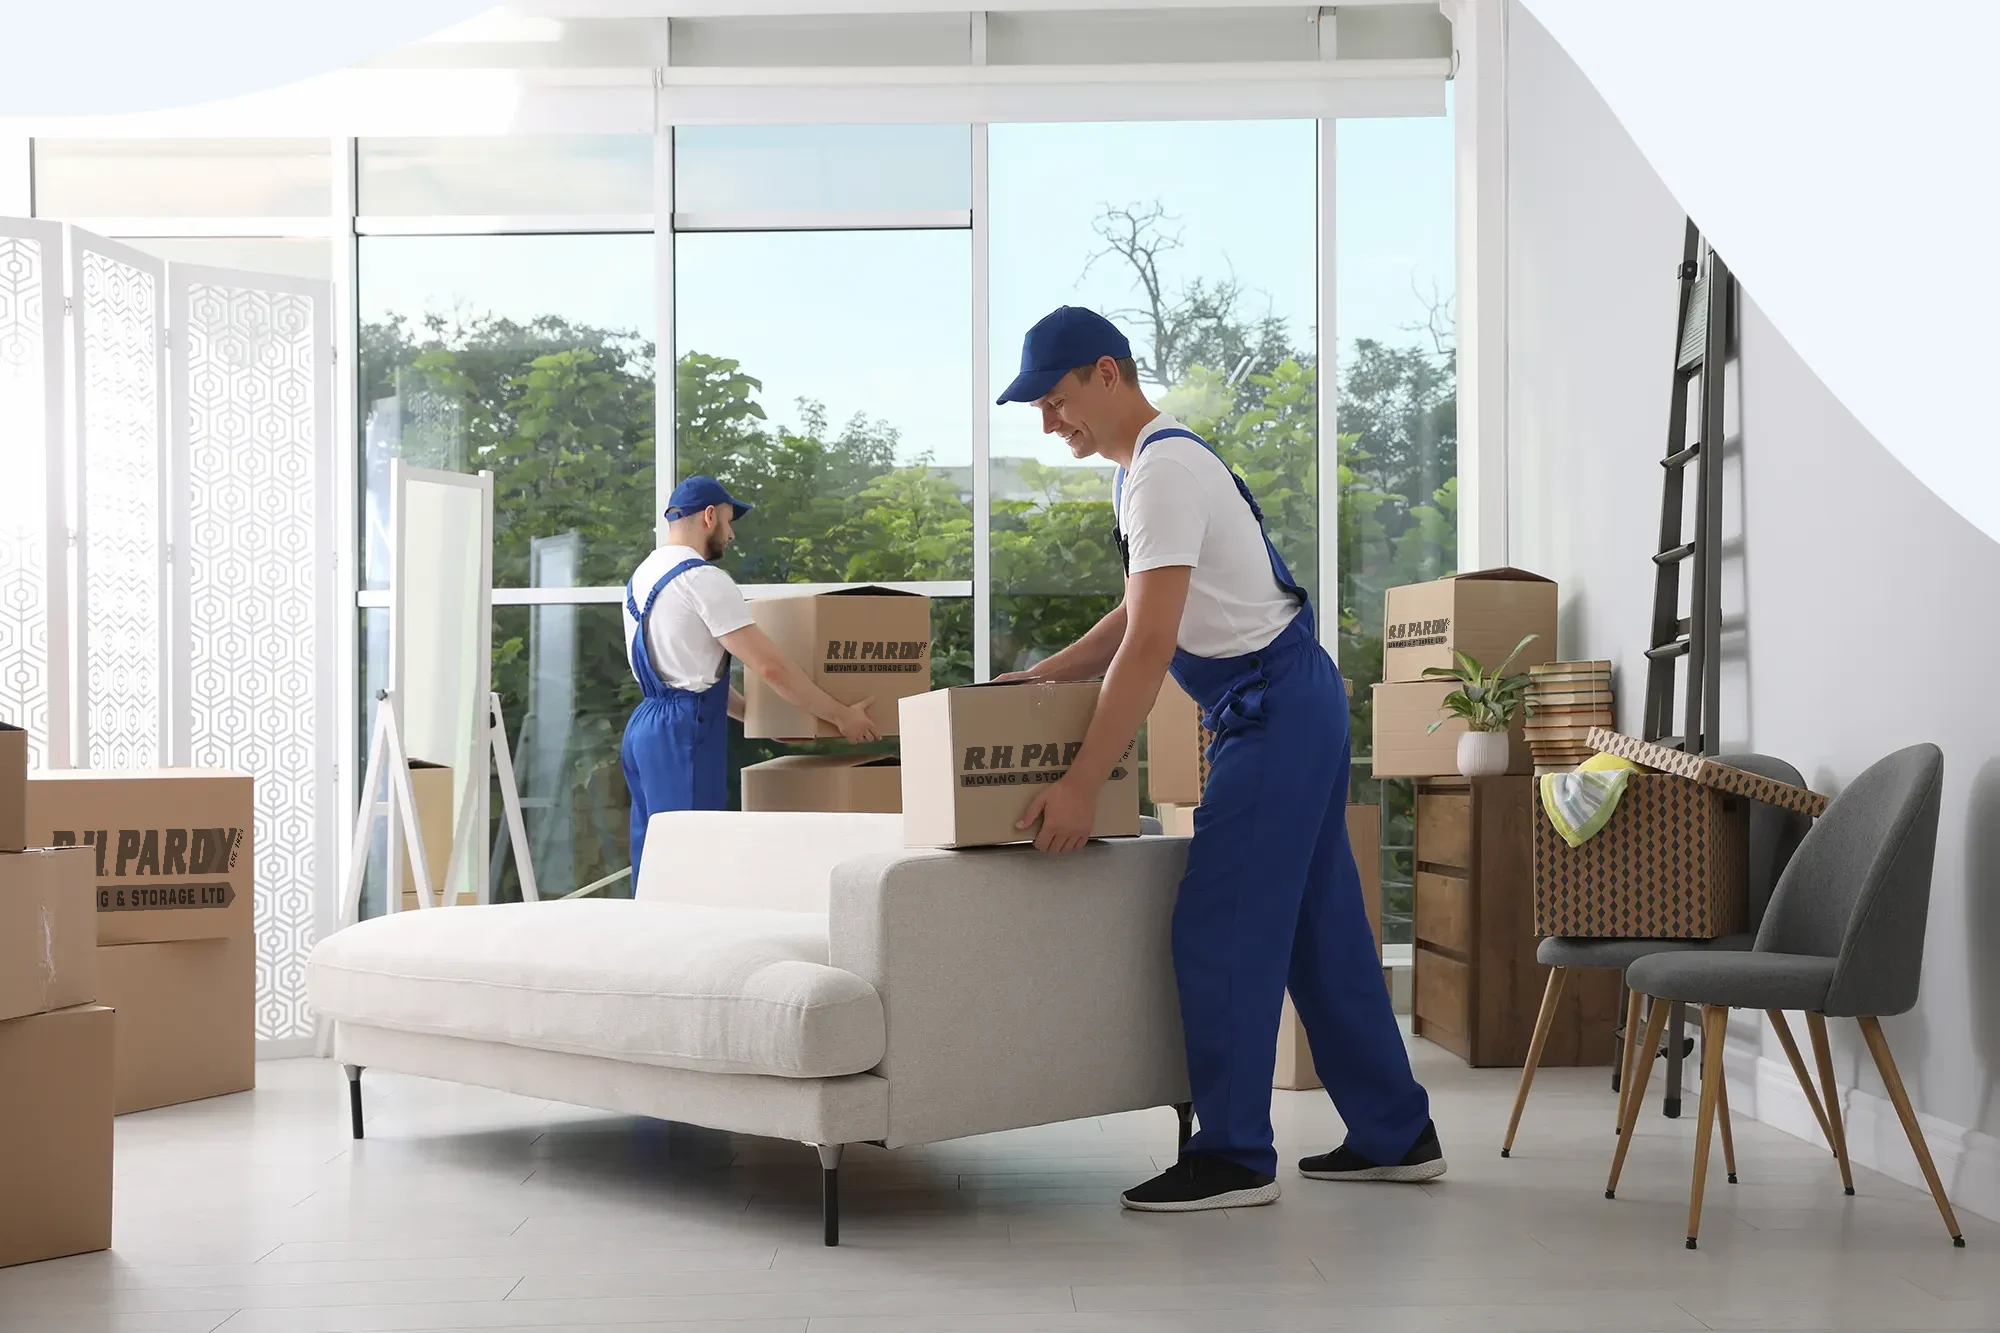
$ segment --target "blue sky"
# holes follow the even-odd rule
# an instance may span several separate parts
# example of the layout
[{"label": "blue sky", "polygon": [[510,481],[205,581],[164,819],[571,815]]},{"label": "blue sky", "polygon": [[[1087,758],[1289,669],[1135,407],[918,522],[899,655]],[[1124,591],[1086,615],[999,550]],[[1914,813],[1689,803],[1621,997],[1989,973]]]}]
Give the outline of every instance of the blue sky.
[{"label": "blue sky", "polygon": [[[1013,375],[1024,329],[1056,304],[1083,304],[1110,311],[1136,304],[1137,289],[1121,260],[1089,261],[1102,244],[1091,225],[1104,206],[1163,204],[1183,244],[1161,258],[1168,285],[1232,274],[1245,286],[1245,311],[1283,317],[1301,344],[1311,338],[1316,284],[1315,130],[1312,121],[997,125],[989,130],[991,371],[996,390]],[[862,412],[900,427],[908,455],[928,451],[939,464],[969,461],[971,424],[970,233],[930,232],[683,234],[678,241],[676,308],[679,347],[736,357],[765,384],[764,405],[774,419],[796,420],[795,399],[819,399],[837,423]],[[1344,349],[1358,336],[1417,343],[1426,305],[1413,288],[1450,296],[1453,268],[1452,150],[1449,118],[1339,121],[1335,218],[1338,328]],[[524,318],[547,312],[654,335],[653,244],[648,236],[367,237],[361,253],[362,317],[456,309]],[[1041,437],[1034,412],[1021,406],[993,410],[992,453],[1066,461],[1068,452]],[[786,160],[781,140],[746,156],[766,179],[737,185],[727,204],[771,203],[767,180]],[[926,175],[962,169],[950,131],[929,129],[917,144]],[[863,205],[823,164],[796,176],[813,195],[849,209]],[[905,194],[893,203],[950,204],[957,191],[955,182]],[[800,149],[822,160],[829,150],[820,130]],[[710,158],[703,191],[723,187]],[[909,138],[912,130],[852,132]]]}]

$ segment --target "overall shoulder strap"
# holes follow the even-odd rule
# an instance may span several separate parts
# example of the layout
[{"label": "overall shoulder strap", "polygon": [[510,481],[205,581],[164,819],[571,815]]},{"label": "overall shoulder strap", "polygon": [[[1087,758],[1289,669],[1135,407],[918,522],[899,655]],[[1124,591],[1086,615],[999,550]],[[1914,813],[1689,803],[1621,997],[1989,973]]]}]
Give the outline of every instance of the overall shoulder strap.
[{"label": "overall shoulder strap", "polygon": [[660,593],[677,578],[689,570],[707,566],[712,562],[697,558],[690,558],[679,563],[662,576],[653,586],[642,608],[635,604],[632,585],[628,584],[626,604],[636,620],[644,621],[649,615]]}]

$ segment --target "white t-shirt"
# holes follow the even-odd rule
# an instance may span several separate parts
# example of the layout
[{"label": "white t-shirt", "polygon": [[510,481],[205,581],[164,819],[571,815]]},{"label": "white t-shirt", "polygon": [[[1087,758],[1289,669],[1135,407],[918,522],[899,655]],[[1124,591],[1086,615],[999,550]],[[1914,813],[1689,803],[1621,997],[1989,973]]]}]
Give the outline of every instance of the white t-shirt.
[{"label": "white t-shirt", "polygon": [[[1178,647],[1194,655],[1212,658],[1240,656],[1266,647],[1290,624],[1300,605],[1278,585],[1256,517],[1238,492],[1226,466],[1208,447],[1180,435],[1145,444],[1126,475],[1119,521],[1130,547],[1130,573],[1175,566],[1192,566],[1189,591],[1178,634]],[[1140,432],[1139,441],[1181,424],[1163,413]]]},{"label": "white t-shirt", "polygon": [[[731,577],[713,564],[686,571],[661,591],[647,622],[647,646],[656,672],[666,684],[685,690],[704,691],[719,679],[726,651],[717,640],[754,622],[743,595]],[[630,587],[633,600],[643,611],[647,597],[658,580],[685,560],[702,558],[694,548],[669,545],[658,548],[635,570]],[[622,610],[629,665],[635,623],[629,605]]]}]

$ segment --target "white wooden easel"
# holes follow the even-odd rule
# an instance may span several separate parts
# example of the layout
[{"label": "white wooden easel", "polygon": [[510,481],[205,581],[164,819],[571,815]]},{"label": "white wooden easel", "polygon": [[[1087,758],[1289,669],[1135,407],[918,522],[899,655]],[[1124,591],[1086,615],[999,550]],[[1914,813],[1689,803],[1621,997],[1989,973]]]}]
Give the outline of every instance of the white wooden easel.
[{"label": "white wooden easel", "polygon": [[[387,689],[377,693],[378,707],[370,743],[350,855],[349,872],[341,903],[341,926],[357,921],[375,820],[387,816],[391,821],[384,911],[393,912],[401,909],[404,845],[415,873],[420,908],[437,907],[445,887],[455,882],[479,803],[470,783],[458,804],[454,824],[453,852],[442,885],[433,885],[409,776],[409,763],[392,694]],[[493,691],[488,698],[487,730],[524,902],[539,899],[500,697]],[[376,794],[386,766],[388,778],[386,799],[378,801]],[[490,887],[482,882],[478,890],[482,901],[489,895]]]}]

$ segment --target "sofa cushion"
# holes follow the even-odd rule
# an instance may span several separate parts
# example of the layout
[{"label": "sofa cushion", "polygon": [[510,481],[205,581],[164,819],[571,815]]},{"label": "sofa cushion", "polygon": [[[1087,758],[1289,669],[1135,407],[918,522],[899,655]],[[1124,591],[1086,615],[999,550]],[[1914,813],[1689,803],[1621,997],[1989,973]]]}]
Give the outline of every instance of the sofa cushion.
[{"label": "sofa cushion", "polygon": [[319,944],[308,965],[309,998],[318,1011],[337,1021],[692,1070],[815,1078],[868,1072],[881,1060],[885,1045],[883,1011],[876,990],[856,976],[829,966],[825,915],[613,900],[583,900],[453,907],[395,913],[351,926]]}]

